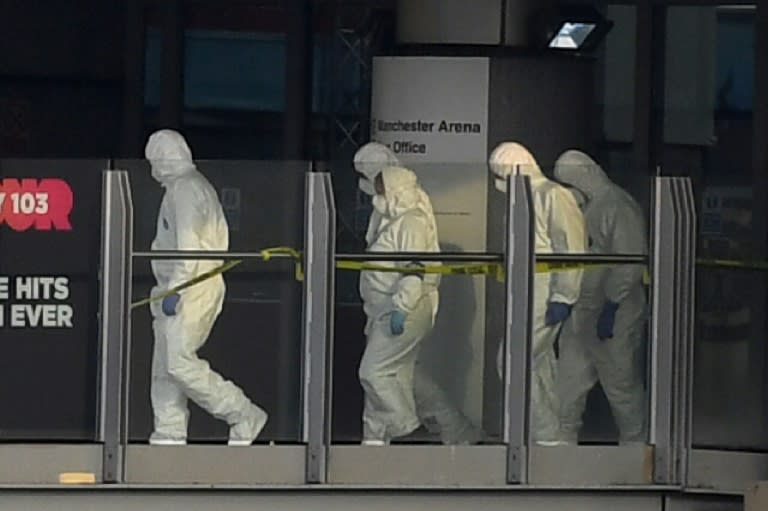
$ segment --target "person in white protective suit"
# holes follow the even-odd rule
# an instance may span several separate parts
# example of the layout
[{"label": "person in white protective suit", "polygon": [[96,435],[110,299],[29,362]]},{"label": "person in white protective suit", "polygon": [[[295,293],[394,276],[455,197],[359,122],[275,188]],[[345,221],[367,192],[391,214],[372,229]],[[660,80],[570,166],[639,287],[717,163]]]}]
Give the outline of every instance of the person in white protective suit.
[{"label": "person in white protective suit", "polygon": [[[534,282],[531,367],[532,371],[530,395],[532,440],[541,445],[556,445],[560,442],[559,421],[559,406],[557,382],[557,364],[554,347],[562,324],[568,317],[579,296],[582,271],[575,270],[553,273],[537,273]],[[496,188],[507,193],[507,177],[516,172],[529,177],[534,209],[534,249],[536,254],[552,254],[585,253],[586,237],[583,217],[573,196],[566,188],[547,178],[540,169],[534,157],[523,145],[513,142],[505,142],[496,147],[489,158],[489,166],[496,179]]]},{"label": "person in white protective suit", "polygon": [[[358,183],[359,189],[369,196],[372,197],[376,196],[375,183],[375,178],[380,174],[382,170],[388,167],[400,167],[401,163],[393,151],[384,144],[377,142],[370,142],[360,147],[356,153],[353,160],[355,169],[361,176]],[[381,215],[375,208],[372,215]]]},{"label": "person in white protective suit", "polygon": [[[366,329],[367,345],[359,370],[359,377],[365,392],[363,423],[364,445],[386,445],[391,439],[404,436],[434,419],[444,444],[466,444],[479,442],[482,433],[473,426],[467,418],[452,405],[445,393],[417,363],[421,342],[433,327],[438,307],[439,275],[431,275],[365,271],[361,273],[360,290],[367,319]],[[362,147],[355,158],[355,167],[362,175],[360,188],[368,193],[374,191],[374,207],[366,237],[369,252],[440,252],[436,224],[430,200],[418,184],[415,174],[405,168],[385,166],[396,161],[394,154],[381,144],[371,143]],[[387,266],[403,266],[409,263],[381,262]]]},{"label": "person in white protective suit", "polygon": [[[151,399],[154,415],[154,429],[149,442],[154,445],[182,445],[186,443],[189,413],[187,403],[188,398],[217,418],[230,424],[229,445],[251,445],[267,422],[267,414],[247,398],[241,389],[212,370],[208,363],[198,357],[197,352],[205,343],[222,308],[225,294],[225,282],[220,274],[168,296],[151,304],[155,342],[152,364]],[[160,130],[151,135],[145,149],[145,155],[151,166],[152,175],[165,189],[158,216],[156,236],[152,244],[152,251],[227,251],[229,242],[228,227],[215,189],[197,169],[186,141],[179,133],[171,130]],[[221,265],[221,260],[152,260],[152,269],[157,283],[150,295],[157,297]]]},{"label": "person in white protective suit", "polygon": [[[565,442],[577,443],[589,391],[599,380],[609,401],[620,435],[620,442],[643,442],[645,438],[645,394],[643,380],[642,354],[646,304],[642,265],[617,265],[589,270],[584,274],[581,295],[561,333],[559,368],[560,373],[561,433]],[[642,211],[638,203],[626,192],[612,182],[594,160],[581,151],[569,150],[562,154],[555,167],[555,178],[584,195],[585,203],[583,207],[591,254],[638,255],[647,253],[646,229]]]}]

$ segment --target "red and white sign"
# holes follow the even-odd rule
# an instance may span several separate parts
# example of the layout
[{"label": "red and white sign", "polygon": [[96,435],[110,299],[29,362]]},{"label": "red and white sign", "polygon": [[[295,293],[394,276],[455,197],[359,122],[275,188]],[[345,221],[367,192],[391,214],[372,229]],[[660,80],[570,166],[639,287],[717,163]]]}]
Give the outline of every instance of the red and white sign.
[{"label": "red and white sign", "polygon": [[72,190],[68,183],[62,179],[52,178],[41,179],[27,178],[3,178],[0,184],[0,225],[6,224],[13,230],[21,232],[31,229],[41,231],[57,230],[62,231],[68,231],[72,230],[70,218],[74,203],[74,198]]}]

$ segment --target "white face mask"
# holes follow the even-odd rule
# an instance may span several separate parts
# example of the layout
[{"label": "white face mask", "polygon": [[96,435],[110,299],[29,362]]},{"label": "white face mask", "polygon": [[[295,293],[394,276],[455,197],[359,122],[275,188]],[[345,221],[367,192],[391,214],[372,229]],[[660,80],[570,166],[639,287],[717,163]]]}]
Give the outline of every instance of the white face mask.
[{"label": "white face mask", "polygon": [[385,197],[377,194],[373,197],[372,204],[376,211],[383,215],[387,214],[388,205]]},{"label": "white face mask", "polygon": [[164,163],[157,161],[155,162],[151,162],[151,174],[152,178],[158,182],[162,183],[162,176],[166,173],[162,167]]},{"label": "white face mask", "polygon": [[579,208],[583,210],[587,203],[587,198],[584,193],[579,190],[572,187],[568,189],[574,197],[579,207]]},{"label": "white face mask", "polygon": [[358,184],[359,189],[366,194],[370,196],[375,196],[376,194],[375,188],[373,183],[367,179],[363,178],[360,178]]},{"label": "white face mask", "polygon": [[151,176],[159,183],[163,185],[184,173],[184,169],[186,168],[185,164],[182,162],[170,160],[156,160],[150,162],[151,168]]},{"label": "white face mask", "polygon": [[508,180],[497,177],[495,179],[495,186],[497,190],[503,193],[507,193],[507,181]]}]

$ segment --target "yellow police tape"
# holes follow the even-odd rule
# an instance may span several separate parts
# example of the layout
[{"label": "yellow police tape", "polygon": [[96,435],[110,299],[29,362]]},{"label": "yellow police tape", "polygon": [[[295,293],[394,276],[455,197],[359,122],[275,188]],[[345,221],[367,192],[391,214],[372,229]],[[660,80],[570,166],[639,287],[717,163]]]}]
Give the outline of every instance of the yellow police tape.
[{"label": "yellow police tape", "polygon": [[[133,309],[156,302],[190,287],[205,281],[216,276],[224,273],[241,264],[244,260],[233,260],[227,262],[184,283],[155,296],[132,303],[130,308]],[[304,279],[303,269],[301,263],[302,258],[301,253],[290,247],[271,247],[263,250],[259,252],[263,261],[268,261],[277,255],[288,255],[293,259],[295,266],[295,279],[302,282]]]},{"label": "yellow police tape", "polygon": [[[418,267],[395,267],[369,263],[365,263],[353,261],[339,260],[336,264],[336,269],[358,271],[374,271],[400,273],[436,274],[445,275],[492,275],[500,282],[505,281],[505,266],[501,263],[471,263],[436,265],[426,265]],[[539,262],[535,264],[535,273],[551,273],[561,271],[568,271],[614,265],[617,263],[589,262],[559,262],[555,263]]]},{"label": "yellow police tape", "polygon": [[504,266],[499,263],[475,263],[432,265],[400,267],[387,266],[387,265],[346,260],[337,260],[336,264],[336,268],[341,270],[360,271],[371,271],[395,273],[408,273],[450,275],[493,275],[500,281],[504,281]]},{"label": "yellow police tape", "polygon": [[755,270],[756,271],[768,271],[768,262],[760,261],[744,261],[732,260],[700,258],[696,260],[697,265],[712,267],[717,267],[725,269]]},{"label": "yellow police tape", "polygon": [[[395,267],[374,263],[346,260],[337,260],[335,265],[338,270],[428,274],[449,275],[491,275],[501,282],[505,281],[505,266],[501,263],[428,264],[423,266]],[[133,309],[159,301],[169,296],[228,271],[242,263],[244,260],[231,260],[214,269],[204,273],[187,282],[155,296],[130,304]],[[553,263],[539,262],[535,264],[535,273],[550,273],[560,271],[567,271],[617,265],[614,263],[587,262],[574,261]],[[751,262],[715,259],[697,259],[696,264],[726,269],[731,268],[768,271],[768,262],[757,261]],[[276,255],[287,255],[292,259],[295,266],[295,280],[304,281],[301,252],[289,247],[274,247],[259,251],[263,261],[268,261]],[[646,267],[643,277],[644,285],[650,285],[650,273]]]}]

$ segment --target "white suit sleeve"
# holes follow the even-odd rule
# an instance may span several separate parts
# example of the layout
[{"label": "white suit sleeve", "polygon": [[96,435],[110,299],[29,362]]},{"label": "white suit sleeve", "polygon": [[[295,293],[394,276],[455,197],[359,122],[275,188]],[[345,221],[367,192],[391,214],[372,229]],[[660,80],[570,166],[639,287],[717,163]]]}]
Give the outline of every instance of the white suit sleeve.
[{"label": "white suit sleeve", "polygon": [[[647,254],[647,248],[644,222],[638,213],[627,207],[617,206],[612,213],[606,214],[601,225],[604,235],[610,241],[608,249],[609,254],[624,255]],[[634,287],[641,283],[644,269],[642,265],[617,265],[609,268],[605,286],[606,299],[618,304],[623,301]]]},{"label": "white suit sleeve", "polygon": [[[427,228],[425,222],[420,217],[408,215],[404,218],[396,235],[398,252],[427,252]],[[423,274],[411,273],[413,274],[403,273],[397,282],[395,292],[392,298],[395,307],[405,312],[411,312],[416,308],[424,293]],[[417,260],[412,262],[399,264],[399,267],[422,266]]]},{"label": "white suit sleeve", "polygon": [[[206,206],[199,201],[193,188],[185,187],[176,190],[173,203],[176,226],[177,245],[176,250],[183,251],[203,250],[199,234],[204,223],[204,210]],[[173,270],[169,282],[169,289],[185,283],[199,275],[199,260],[187,259],[185,260],[174,260]]]},{"label": "white suit sleeve", "polygon": [[[571,253],[582,254],[586,253],[586,236],[583,216],[572,194],[565,189],[558,186],[550,195],[548,222],[549,234],[554,254],[566,254]],[[573,304],[579,299],[583,270],[568,270],[554,273],[551,281],[549,302],[557,302],[569,304]]]}]

